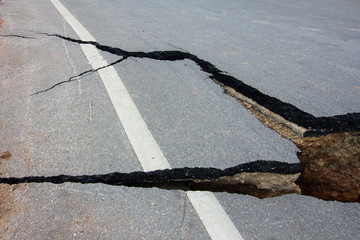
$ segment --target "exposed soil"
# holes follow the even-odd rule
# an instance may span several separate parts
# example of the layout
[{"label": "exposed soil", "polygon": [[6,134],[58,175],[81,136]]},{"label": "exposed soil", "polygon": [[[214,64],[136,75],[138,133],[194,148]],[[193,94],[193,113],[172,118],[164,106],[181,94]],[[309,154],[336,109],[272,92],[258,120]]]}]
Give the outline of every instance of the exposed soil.
[{"label": "exposed soil", "polygon": [[301,189],[303,194],[313,196],[327,200],[336,200],[348,202],[360,202],[360,133],[345,133],[341,134],[330,134],[325,136],[315,137],[307,137],[299,139],[296,144],[302,152],[299,158],[303,169],[302,173],[297,182]]},{"label": "exposed soil", "polygon": [[314,137],[302,137],[306,129],[286,120],[280,116],[272,112],[229,87],[225,86],[213,79],[218,84],[224,89],[227,94],[237,99],[242,105],[253,113],[264,125],[277,132],[283,137],[292,141],[301,151],[298,157],[303,168],[300,177],[296,182],[299,186],[302,194],[312,196],[326,200],[334,200],[346,202],[360,202],[360,132],[350,132],[331,134]]},{"label": "exposed soil", "polygon": [[251,99],[234,90],[233,88],[225,86],[221,83],[214,79],[212,80],[219,85],[224,89],[225,93],[237,99],[237,101],[243,105],[247,109],[251,111],[253,115],[257,117],[259,121],[263,123],[264,125],[277,132],[284,138],[291,139],[296,139],[301,137],[306,131],[306,129],[286,120],[279,115],[274,113],[266,108],[260,105]]}]

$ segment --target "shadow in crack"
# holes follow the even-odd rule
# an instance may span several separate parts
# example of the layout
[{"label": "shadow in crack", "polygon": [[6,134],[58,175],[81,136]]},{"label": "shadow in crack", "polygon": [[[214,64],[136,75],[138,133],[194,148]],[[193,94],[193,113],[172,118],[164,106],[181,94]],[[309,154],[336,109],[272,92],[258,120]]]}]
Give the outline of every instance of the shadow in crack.
[{"label": "shadow in crack", "polygon": [[274,113],[279,115],[286,120],[296,124],[307,129],[303,136],[319,136],[331,133],[350,132],[360,131],[360,113],[351,113],[329,117],[317,117],[305,112],[291,104],[282,101],[276,98],[269,96],[250,86],[238,79],[220,70],[211,63],[198,57],[195,55],[188,52],[180,51],[156,51],[148,52],[134,51],[130,52],[119,48],[103,45],[97,42],[85,41],[64,36],[58,34],[40,33],[47,36],[60,38],[70,42],[81,44],[90,44],[94,46],[98,49],[124,58],[125,59],[130,57],[135,58],[145,58],[163,61],[177,61],[187,59],[192,61],[198,65],[202,70],[210,75],[209,78],[214,80],[214,82],[233,89],[237,92],[251,99],[260,105]]},{"label": "shadow in crack", "polygon": [[[187,59],[197,64],[201,70],[209,74],[209,78],[222,87],[225,93],[235,98],[245,107],[251,111],[263,124],[276,131],[282,136],[294,142],[304,154],[298,156],[303,168],[299,183],[305,194],[328,200],[351,201],[360,201],[359,179],[360,173],[358,165],[359,161],[359,151],[360,113],[350,113],[328,117],[316,117],[290,104],[265,94],[221,70],[209,62],[200,58],[193,54],[183,51],[160,51],[144,52],[136,51],[130,52],[119,48],[103,45],[96,42],[84,41],[56,34],[42,33],[37,34],[58,38],[78,44],[90,44],[103,51],[122,57],[122,59],[97,69],[86,71],[65,81],[56,84],[44,90],[38,92],[33,95],[48,91],[64,83],[74,81],[87,73],[91,73],[115,64],[128,58],[145,58],[162,61],[177,61]],[[190,183],[184,180],[174,180],[172,184],[178,188],[180,182],[187,188],[201,189],[208,185],[207,189],[214,189],[215,183],[213,178],[209,185],[205,180],[201,180],[201,187],[192,178]],[[31,37],[16,35],[4,35],[1,37],[14,37],[31,39]],[[136,182],[142,186],[158,184],[154,182]],[[229,188],[230,184],[227,183],[219,189]],[[158,186],[165,186],[163,182],[159,182]],[[264,178],[263,183],[268,182],[268,178]],[[233,190],[238,193],[244,190]],[[238,182],[245,181],[242,177]],[[320,177],[326,175],[326,178]]]},{"label": "shadow in crack", "polygon": [[[200,58],[193,54],[183,51],[153,51],[149,52],[133,51],[127,51],[120,48],[103,45],[92,41],[85,41],[64,36],[59,34],[37,33],[38,34],[52,37],[56,37],[71,42],[79,44],[89,44],[94,46],[99,50],[113,54],[123,58],[100,68],[86,71],[65,81],[56,84],[44,90],[39,91],[31,95],[35,95],[48,91],[64,83],[71,82],[88,73],[92,73],[104,68],[114,65],[128,58],[145,58],[162,61],[177,61],[187,59],[192,61],[198,65],[201,70],[209,74],[209,78],[224,88],[231,88],[236,92],[250,99],[259,105],[280,116],[284,119],[306,129],[303,135],[308,137],[313,136],[320,136],[332,133],[355,132],[360,132],[360,113],[350,113],[328,117],[316,117],[311,114],[305,112],[291,104],[282,101],[274,97],[269,96],[250,86],[238,79],[220,70],[216,66],[209,62]],[[22,36],[14,35],[0,35],[3,37],[13,37],[29,39],[33,39],[33,37]]]},{"label": "shadow in crack", "polygon": [[296,193],[300,193],[299,187],[294,183],[301,171],[301,165],[274,161],[255,161],[222,170],[214,168],[183,168],[159,170],[148,172],[140,172],[124,173],[116,172],[107,174],[72,176],[68,175],[48,176],[31,176],[19,178],[0,178],[0,183],[8,184],[35,183],[50,183],[59,184],[68,182],[71,183],[92,184],[99,183],[118,186],[139,187],[147,188],[150,187],[156,187],[164,189],[201,190],[220,192],[227,192],[252,195],[261,198],[279,196],[285,194]]}]

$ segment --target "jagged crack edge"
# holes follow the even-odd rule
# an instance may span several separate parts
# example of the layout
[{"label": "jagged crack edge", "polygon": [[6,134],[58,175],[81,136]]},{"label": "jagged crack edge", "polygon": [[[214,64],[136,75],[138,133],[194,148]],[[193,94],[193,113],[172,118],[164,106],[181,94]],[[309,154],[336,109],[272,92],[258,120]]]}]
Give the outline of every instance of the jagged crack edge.
[{"label": "jagged crack edge", "polygon": [[[260,105],[279,115],[288,121],[296,124],[307,129],[304,135],[306,137],[326,135],[332,133],[355,132],[360,132],[360,113],[348,113],[343,115],[339,115],[327,117],[316,117],[303,111],[291,104],[282,101],[276,98],[267,95],[248,85],[236,78],[219,69],[209,62],[199,58],[195,55],[188,52],[178,51],[164,51],[142,52],[130,52],[119,48],[115,48],[110,46],[102,45],[97,42],[91,41],[85,41],[63,36],[59,34],[41,33],[36,33],[43,35],[60,38],[72,42],[80,44],[89,44],[93,45],[100,50],[126,58],[130,57],[137,58],[146,58],[158,60],[174,61],[188,59],[194,61],[201,69],[203,71],[210,74],[210,78],[214,79],[224,85],[231,88],[256,102]],[[32,38],[19,35],[4,35],[3,36],[11,37]],[[31,95],[35,95],[43,91],[40,91]],[[70,79],[64,82],[62,83],[69,82]]]},{"label": "jagged crack edge", "polygon": [[84,41],[67,37],[58,34],[40,33],[48,36],[57,37],[69,41],[81,44],[89,44],[93,45],[100,50],[123,57],[144,58],[166,61],[175,61],[188,59],[196,63],[201,69],[203,71],[210,74],[210,78],[215,79],[225,85],[232,88],[245,96],[250,98],[262,106],[279,115],[285,119],[309,130],[303,136],[319,136],[331,133],[352,132],[360,131],[360,113],[349,113],[342,115],[338,115],[330,117],[317,117],[305,112],[291,104],[282,101],[274,97],[269,96],[250,86],[238,79],[232,76],[227,74],[209,62],[199,58],[195,55],[188,52],[178,51],[162,51],[142,52],[136,51],[132,52],[126,51],[122,49],[104,45],[91,41]]},{"label": "jagged crack edge", "polygon": [[0,183],[10,184],[31,183],[51,183],[58,184],[67,182],[87,184],[92,183],[99,183],[115,185],[138,186],[142,184],[151,183],[165,183],[170,181],[187,180],[214,180],[224,176],[233,176],[236,174],[245,172],[250,173],[260,172],[263,173],[275,173],[284,175],[291,174],[297,174],[301,172],[301,165],[297,163],[287,163],[283,162],[258,160],[253,162],[246,163],[222,170],[215,168],[202,168],[198,167],[192,168],[187,167],[161,170],[157,170],[149,172],[137,172],[125,173],[115,172],[107,174],[71,176],[72,175],[44,176],[32,176],[16,178],[12,177],[6,178],[0,178]]}]

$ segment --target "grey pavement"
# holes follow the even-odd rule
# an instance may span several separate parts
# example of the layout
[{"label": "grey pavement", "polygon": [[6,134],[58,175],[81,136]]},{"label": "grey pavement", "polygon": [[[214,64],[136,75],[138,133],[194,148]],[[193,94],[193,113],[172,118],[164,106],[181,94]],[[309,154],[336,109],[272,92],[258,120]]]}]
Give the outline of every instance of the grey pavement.
[{"label": "grey pavement", "polygon": [[[83,24],[102,44],[119,47],[131,51],[144,51],[184,49],[212,63],[220,69],[241,80],[264,93],[294,105],[303,110],[316,116],[330,116],[360,111],[360,74],[358,66],[360,65],[360,31],[359,2],[348,0],[339,2],[335,0],[309,1],[300,2],[284,0],[256,1],[147,1],[97,1],[90,4],[85,0],[71,1],[64,1],[65,6],[73,7],[73,13]],[[98,25],[100,19],[102,28]]]},{"label": "grey pavement", "polygon": [[[84,1],[66,1],[61,1],[101,44],[133,51],[173,50],[184,49],[214,64],[219,68],[271,96],[277,97],[317,116],[327,116],[355,111],[359,113],[359,40],[360,36],[358,11],[360,4],[350,1],[320,1],[316,3],[288,1],[257,2],[251,1]],[[64,84],[38,95],[29,96],[91,68],[78,44],[52,37],[36,34],[36,32],[56,33],[78,38],[48,0],[3,0],[0,6],[0,16],[4,21],[1,35],[15,34],[35,38],[0,37],[1,57],[0,95],[1,151],[8,150],[15,155],[1,166],[7,170],[0,177],[69,174],[74,175],[142,171],[141,167],[102,83],[97,73],[86,75],[79,80]],[[195,64],[188,60],[174,62],[130,58],[115,67],[148,126],[172,167],[214,167],[223,169],[242,163],[262,159],[298,163],[295,146],[264,126],[237,102],[228,96]],[[98,184],[86,185],[65,183],[60,185],[48,184],[21,184],[14,191],[14,205],[16,210],[10,219],[7,239],[209,239],[208,235],[184,191],[119,187]],[[216,196],[244,239],[356,239],[360,234],[360,205],[356,203],[329,202],[305,196],[293,195],[261,200],[254,197],[216,192]],[[110,62],[119,58],[104,52],[104,57]]]},{"label": "grey pavement", "polygon": [[282,138],[276,133],[263,126],[253,115],[233,99],[225,95],[220,87],[212,82],[205,73],[201,73],[198,66],[189,60],[177,62],[165,62],[149,60],[134,60],[130,59],[115,67],[118,71],[152,133],[173,167],[208,167],[225,168],[260,159],[281,161],[293,163],[299,162],[296,156],[297,147],[289,141]]}]

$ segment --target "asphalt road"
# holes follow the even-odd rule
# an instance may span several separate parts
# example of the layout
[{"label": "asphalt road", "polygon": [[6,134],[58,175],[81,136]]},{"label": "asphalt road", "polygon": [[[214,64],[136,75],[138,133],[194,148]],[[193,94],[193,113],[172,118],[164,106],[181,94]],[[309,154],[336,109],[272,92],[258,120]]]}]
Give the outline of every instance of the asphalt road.
[{"label": "asphalt road", "polygon": [[[262,1],[117,1],[61,0],[63,4],[95,38],[99,43],[129,51],[144,52],[178,50],[193,54],[253,87],[316,116],[330,116],[360,111],[360,43],[360,4],[354,1]],[[14,156],[3,164],[2,177],[8,177],[97,174],[105,173],[143,171],[141,164],[98,73],[89,73],[74,81],[62,84],[39,94],[31,95],[93,68],[77,43],[39,33],[55,34],[80,39],[49,0],[2,0],[0,7],[0,16],[3,20],[0,41],[0,92],[1,151],[9,150]],[[264,126],[248,111],[227,95],[192,60],[168,61],[131,57],[113,66],[123,82],[155,140],[172,167],[213,167],[222,169],[257,160],[275,160],[283,162],[298,163],[296,146]],[[14,189],[14,210],[4,236],[8,239],[210,239],[209,233],[184,191],[153,188],[117,187],[100,184],[87,185],[66,183],[61,185],[32,183],[19,185]],[[215,193],[216,197],[237,229],[244,239],[356,239],[360,234],[360,207],[358,203],[331,202],[300,195],[289,195],[261,200],[254,197],[227,193]],[[100,55],[109,63],[122,58],[104,51]]]}]

